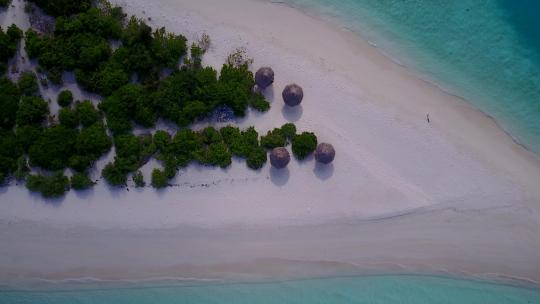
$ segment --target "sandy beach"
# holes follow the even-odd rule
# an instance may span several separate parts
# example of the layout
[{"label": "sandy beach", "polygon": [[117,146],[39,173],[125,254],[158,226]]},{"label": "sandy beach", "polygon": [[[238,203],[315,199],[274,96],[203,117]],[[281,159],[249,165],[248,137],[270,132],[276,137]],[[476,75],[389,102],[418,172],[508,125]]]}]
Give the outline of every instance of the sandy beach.
[{"label": "sandy beach", "polygon": [[[294,159],[286,170],[278,171],[267,165],[259,171],[251,171],[238,161],[225,170],[192,165],[180,172],[169,189],[111,189],[101,180],[93,190],[80,193],[72,191],[61,200],[45,201],[22,186],[13,184],[0,189],[0,250],[0,284],[9,284],[37,278],[57,280],[89,278],[117,280],[158,278],[237,279],[283,278],[344,274],[398,272],[440,273],[488,278],[515,278],[540,283],[540,160],[516,142],[490,118],[458,97],[449,94],[387,57],[355,33],[280,3],[250,0],[232,0],[216,9],[217,1],[143,0],[113,1],[127,12],[148,20],[149,24],[183,34],[192,42],[206,32],[212,39],[211,48],[204,58],[205,63],[219,68],[229,53],[242,46],[254,60],[253,68],[272,66],[277,80],[265,94],[273,106],[267,114],[252,113],[237,122],[240,127],[255,126],[261,133],[287,122],[294,122],[300,130],[316,131],[320,141],[332,143],[338,153],[331,166],[316,165],[313,159],[300,162]],[[295,82],[303,86],[306,99],[296,111],[283,107],[281,92],[286,85]],[[2,25],[13,22],[13,12],[21,13],[21,2],[0,18]],[[91,175],[98,180],[102,167],[113,157],[112,153],[98,163]],[[81,92],[71,80],[66,82],[77,98],[94,98]],[[157,163],[151,161],[143,169],[147,181]],[[42,92],[54,101],[58,90],[50,87]]]}]

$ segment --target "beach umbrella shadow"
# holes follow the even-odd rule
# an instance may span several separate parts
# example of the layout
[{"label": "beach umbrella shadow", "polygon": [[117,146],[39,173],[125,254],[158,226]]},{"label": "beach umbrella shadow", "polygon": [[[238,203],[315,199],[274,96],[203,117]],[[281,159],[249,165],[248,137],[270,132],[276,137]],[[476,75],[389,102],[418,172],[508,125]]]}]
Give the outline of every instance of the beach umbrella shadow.
[{"label": "beach umbrella shadow", "polygon": [[279,187],[286,185],[290,177],[290,172],[288,168],[278,169],[271,167],[270,170],[270,178],[273,184]]},{"label": "beach umbrella shadow", "polygon": [[301,117],[303,113],[303,109],[302,105],[299,105],[295,107],[291,107],[284,105],[282,108],[282,114],[285,119],[290,122],[294,122],[298,121]]},{"label": "beach umbrella shadow", "polygon": [[318,178],[323,181],[330,179],[333,175],[334,171],[334,167],[332,163],[327,165],[317,162],[313,170],[314,173],[317,177]]}]

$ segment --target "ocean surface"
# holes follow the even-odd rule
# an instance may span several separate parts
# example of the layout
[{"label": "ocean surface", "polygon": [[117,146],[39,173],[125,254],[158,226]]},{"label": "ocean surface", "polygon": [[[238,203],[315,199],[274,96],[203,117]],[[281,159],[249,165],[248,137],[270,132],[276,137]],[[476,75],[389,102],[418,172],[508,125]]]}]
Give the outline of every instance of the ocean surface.
[{"label": "ocean surface", "polygon": [[381,49],[386,54],[416,71],[425,79],[433,82],[449,92],[462,97],[493,118],[519,142],[540,155],[540,1],[535,0],[345,0],[286,0],[285,2],[303,10],[329,18],[343,26],[358,33]]},{"label": "ocean surface", "polygon": [[88,304],[99,303],[132,304],[155,303],[165,304],[172,303],[195,303],[199,304],[214,303],[263,303],[356,303],[385,304],[389,303],[412,304],[436,304],[440,303],[449,304],[499,303],[503,304],[524,303],[540,303],[540,290],[515,287],[474,281],[425,276],[390,275],[386,276],[375,276],[351,277],[260,283],[219,284],[205,284],[144,287],[136,286],[110,288],[102,287],[79,289],[62,287],[63,289],[53,288],[46,291],[8,291],[0,289],[0,303],[39,304],[74,304],[83,303]]}]

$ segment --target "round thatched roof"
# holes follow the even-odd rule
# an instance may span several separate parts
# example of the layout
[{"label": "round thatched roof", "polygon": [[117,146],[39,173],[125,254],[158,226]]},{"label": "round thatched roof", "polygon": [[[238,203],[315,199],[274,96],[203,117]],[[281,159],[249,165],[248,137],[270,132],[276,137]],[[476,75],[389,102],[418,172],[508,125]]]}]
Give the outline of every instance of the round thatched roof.
[{"label": "round thatched roof", "polygon": [[332,162],[334,160],[335,156],[335,151],[334,147],[330,144],[326,143],[320,143],[316,149],[315,153],[315,157],[316,161],[324,164],[328,164]]},{"label": "round thatched roof", "polygon": [[299,85],[295,84],[288,84],[283,91],[282,96],[284,101],[288,106],[293,107],[298,105],[302,102],[303,96],[303,90]]},{"label": "round thatched roof", "polygon": [[272,150],[270,154],[270,162],[272,166],[278,169],[281,169],[286,167],[290,161],[290,155],[286,148],[282,147],[277,147]]},{"label": "round thatched roof", "polygon": [[263,90],[274,82],[274,71],[269,67],[262,67],[256,72],[255,77],[255,82],[257,86],[260,90]]}]

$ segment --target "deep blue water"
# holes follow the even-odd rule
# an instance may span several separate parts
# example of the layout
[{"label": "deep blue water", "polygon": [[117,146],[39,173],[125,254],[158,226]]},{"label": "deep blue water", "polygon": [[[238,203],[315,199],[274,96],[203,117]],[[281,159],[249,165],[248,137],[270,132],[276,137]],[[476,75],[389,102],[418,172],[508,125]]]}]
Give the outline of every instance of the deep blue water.
[{"label": "deep blue water", "polygon": [[386,53],[416,70],[424,77],[434,82],[450,92],[461,96],[478,108],[496,119],[499,124],[521,143],[540,155],[540,1],[536,0],[286,0],[297,7],[321,14],[355,31],[376,44]]},{"label": "deep blue water", "polygon": [[489,304],[540,303],[540,290],[485,283],[476,281],[451,279],[438,277],[393,275],[391,276],[372,276],[320,279],[263,283],[237,284],[211,284],[188,286],[144,287],[133,286],[129,288],[103,288],[71,290],[67,289],[52,291],[0,291],[0,304],[8,303],[33,304],[79,304],[110,303],[121,304],[128,303],[132,304],[155,303],[165,304],[172,303],[235,303],[239,304],[268,303],[356,303],[385,304],[390,303],[409,304],[454,304]]}]

